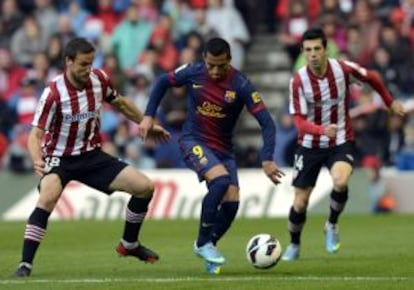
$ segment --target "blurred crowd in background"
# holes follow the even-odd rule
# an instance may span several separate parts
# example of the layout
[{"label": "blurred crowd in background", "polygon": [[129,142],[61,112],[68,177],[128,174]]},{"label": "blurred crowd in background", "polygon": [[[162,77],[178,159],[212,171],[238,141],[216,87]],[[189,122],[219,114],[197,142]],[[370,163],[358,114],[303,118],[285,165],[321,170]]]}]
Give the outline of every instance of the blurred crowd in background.
[{"label": "blurred crowd in background", "polygon": [[[97,51],[93,66],[104,70],[111,78],[119,91],[132,99],[141,110],[145,110],[149,91],[154,80],[160,73],[169,71],[183,64],[202,59],[203,43],[211,37],[221,36],[230,42],[232,50],[232,65],[243,71],[246,64],[246,57],[258,33],[274,35],[275,41],[283,45],[291,61],[292,73],[305,63],[300,54],[300,36],[307,28],[317,25],[322,26],[329,38],[329,56],[355,61],[364,66],[378,71],[394,97],[403,101],[411,113],[414,93],[414,0],[235,0],[4,0],[0,0],[0,167],[20,173],[31,172],[31,164],[27,149],[27,138],[37,101],[44,87],[64,69],[62,50],[66,43],[75,36],[85,37],[95,44]],[[358,155],[358,165],[367,165],[366,157],[375,157],[381,166],[395,166],[400,169],[414,169],[414,119],[412,113],[403,119],[390,116],[377,95],[369,88],[355,86],[351,112],[353,117]],[[125,160],[139,169],[164,168],[185,168],[176,141],[186,114],[186,88],[175,88],[167,92],[157,119],[172,133],[172,142],[158,146],[149,142],[144,143],[136,137],[136,126],[115,113],[109,106],[105,107],[102,117],[103,150]],[[296,132],[287,110],[273,113],[278,125],[278,146],[275,153],[281,166],[291,166]],[[258,148],[236,148],[240,167],[259,167]]]}]

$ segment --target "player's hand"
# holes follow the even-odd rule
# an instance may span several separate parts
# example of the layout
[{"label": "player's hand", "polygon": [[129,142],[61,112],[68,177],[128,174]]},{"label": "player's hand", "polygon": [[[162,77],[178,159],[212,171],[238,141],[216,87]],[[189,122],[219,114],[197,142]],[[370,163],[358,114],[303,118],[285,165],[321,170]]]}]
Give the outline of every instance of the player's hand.
[{"label": "player's hand", "polygon": [[154,125],[152,129],[149,131],[147,136],[155,141],[155,142],[160,143],[164,143],[169,141],[171,137],[170,133],[165,129],[161,126],[157,125]]},{"label": "player's hand", "polygon": [[328,126],[324,127],[324,135],[329,136],[327,137],[332,138],[336,137],[337,132],[337,128],[338,128],[336,124],[329,124]]},{"label": "player's hand", "polygon": [[396,101],[394,100],[391,105],[390,109],[392,113],[401,117],[403,117],[405,114],[405,110],[402,104],[398,101]]},{"label": "player's hand", "polygon": [[39,160],[33,161],[33,165],[35,173],[41,177],[46,173],[45,168],[46,163],[42,160],[41,159]]},{"label": "player's hand", "polygon": [[146,139],[149,132],[154,126],[154,118],[150,116],[144,116],[141,122],[139,123],[138,128],[138,136],[144,140]]},{"label": "player's hand", "polygon": [[273,161],[267,160],[269,161],[263,161],[262,163],[262,167],[266,175],[274,184],[278,184],[281,182],[281,178],[285,175],[285,173],[278,169],[278,168],[275,162]]}]

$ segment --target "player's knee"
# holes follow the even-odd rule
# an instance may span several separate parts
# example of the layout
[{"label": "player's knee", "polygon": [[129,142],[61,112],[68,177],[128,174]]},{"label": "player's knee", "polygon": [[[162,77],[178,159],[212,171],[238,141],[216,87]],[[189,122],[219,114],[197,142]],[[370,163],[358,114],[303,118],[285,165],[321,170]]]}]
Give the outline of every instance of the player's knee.
[{"label": "player's knee", "polygon": [[231,181],[230,176],[228,175],[223,175],[218,177],[217,177],[207,183],[208,188],[210,192],[218,192],[222,193],[222,197],[225,195],[230,185]]},{"label": "player's knee", "polygon": [[37,207],[38,206],[51,212],[53,210],[59,199],[63,190],[60,179],[57,175],[52,174],[43,178],[40,184],[39,189],[39,198],[37,203]]},{"label": "player's knee", "polygon": [[59,199],[60,195],[60,193],[49,190],[43,190],[38,200],[37,206],[46,210],[51,211],[49,212],[53,211],[53,210],[57,203]]},{"label": "player's knee", "polygon": [[308,206],[308,199],[304,198],[295,198],[293,206],[294,208],[297,213],[302,213],[306,211]]},{"label": "player's knee", "polygon": [[305,212],[308,206],[309,200],[309,198],[305,195],[296,195],[294,199],[294,201],[293,206],[296,212],[301,213]]},{"label": "player's knee", "polygon": [[333,185],[335,190],[340,192],[341,191],[345,190],[347,186],[348,182],[348,178],[346,176],[342,175],[337,175],[333,176]]},{"label": "player's knee", "polygon": [[145,185],[145,189],[142,195],[143,198],[152,198],[153,194],[155,190],[155,186],[153,181],[149,180],[148,180]]}]

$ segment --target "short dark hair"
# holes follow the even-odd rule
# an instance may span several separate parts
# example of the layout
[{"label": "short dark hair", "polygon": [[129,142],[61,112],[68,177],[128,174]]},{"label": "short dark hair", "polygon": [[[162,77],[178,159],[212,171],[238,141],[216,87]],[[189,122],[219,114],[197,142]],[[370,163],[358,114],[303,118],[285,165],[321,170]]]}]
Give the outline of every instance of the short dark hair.
[{"label": "short dark hair", "polygon": [[82,53],[87,53],[94,52],[95,50],[94,46],[87,40],[84,38],[78,37],[80,38],[74,38],[69,41],[66,46],[64,50],[64,58],[68,57],[68,58],[72,60],[76,58],[77,54]]},{"label": "short dark hair", "polygon": [[230,59],[231,57],[231,51],[229,43],[225,40],[221,38],[212,38],[206,43],[204,51],[205,56],[208,52],[209,53],[214,56],[217,56],[225,53]]},{"label": "short dark hair", "polygon": [[317,27],[319,28],[312,28],[305,31],[302,36],[301,41],[301,47],[303,47],[303,43],[305,40],[309,40],[320,39],[322,40],[323,47],[326,48],[327,46],[327,38],[322,28]]}]

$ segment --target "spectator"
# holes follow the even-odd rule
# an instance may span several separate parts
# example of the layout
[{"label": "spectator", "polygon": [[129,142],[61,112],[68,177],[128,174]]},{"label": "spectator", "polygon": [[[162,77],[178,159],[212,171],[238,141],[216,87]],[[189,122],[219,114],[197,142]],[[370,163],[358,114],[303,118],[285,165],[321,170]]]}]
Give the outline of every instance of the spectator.
[{"label": "spectator", "polygon": [[157,53],[157,65],[163,72],[169,71],[175,68],[178,60],[178,53],[173,43],[171,38],[171,34],[172,20],[170,16],[166,15],[162,15],[159,20],[159,21],[154,29],[150,38],[150,43],[155,49]]},{"label": "spectator", "polygon": [[188,1],[184,0],[165,0],[162,6],[162,12],[170,16],[172,20],[172,24],[171,35],[172,38],[175,43],[179,43],[182,39],[181,38],[193,30],[195,26],[194,11],[190,9]]},{"label": "spectator", "polygon": [[138,16],[138,12],[134,6],[130,6],[127,11],[125,19],[115,27],[111,42],[113,51],[119,61],[122,70],[131,70],[136,65],[137,61],[149,43],[150,37],[153,30],[154,24],[152,23],[141,21]]},{"label": "spectator", "polygon": [[360,165],[367,170],[369,180],[369,184],[368,191],[370,203],[370,208],[373,213],[379,213],[390,212],[394,210],[396,206],[396,203],[385,182],[381,177],[381,163],[377,156],[370,155],[365,157],[364,157]]},{"label": "spectator", "polygon": [[207,22],[206,14],[206,10],[204,9],[198,9],[194,11],[195,19],[195,31],[200,34],[203,40],[203,42],[207,42],[207,41],[212,38],[220,36],[219,35],[216,29],[214,29],[212,25]]},{"label": "spectator", "polygon": [[11,51],[15,60],[17,64],[28,67],[31,66],[33,56],[37,53],[43,52],[46,48],[48,40],[48,36],[42,30],[39,24],[36,19],[31,16],[26,16],[23,23],[23,26],[16,31],[13,35],[11,41]]},{"label": "spectator", "polygon": [[[38,99],[37,88],[38,83],[36,79],[32,77],[26,77],[21,80],[21,88],[15,92],[8,102],[8,106],[11,111],[16,115],[17,121],[15,127],[19,128],[13,130],[17,131],[21,131],[21,128],[29,130],[31,126],[31,123],[34,117],[35,112]],[[16,131],[14,135],[18,135]]]},{"label": "spectator", "polygon": [[11,96],[19,87],[21,79],[25,76],[27,70],[23,68],[16,65],[10,52],[6,49],[0,49],[0,97],[7,101]]},{"label": "spectator", "polygon": [[9,49],[9,45],[10,39],[9,35],[7,35],[5,24],[3,19],[1,17],[0,19],[0,49],[5,48],[5,49]]},{"label": "spectator", "polygon": [[223,0],[209,0],[209,4],[206,17],[209,25],[218,32],[219,36],[228,41],[230,44],[232,52],[232,59],[231,64],[236,68],[241,70],[244,64],[246,47],[250,41],[250,35],[244,22],[239,12],[232,6],[228,6],[224,5]]},{"label": "spectator", "polygon": [[[357,0],[353,12],[351,16],[351,21],[358,25],[364,45],[364,50],[371,54],[378,45],[379,38],[379,34],[381,29],[381,22],[378,20],[373,12],[372,7],[369,0]],[[366,60],[361,59],[360,65],[367,65],[367,59],[369,60],[369,56]]]},{"label": "spectator", "polygon": [[300,0],[294,0],[289,2],[288,11],[286,17],[282,19],[279,34],[279,40],[289,55],[291,62],[294,63],[299,55],[301,51],[300,42],[301,37],[305,30],[309,28],[311,24],[310,16],[308,15],[307,4]]},{"label": "spectator", "polygon": [[160,15],[160,13],[155,0],[136,0],[136,8],[138,12],[139,18],[143,21],[152,23],[156,23]]},{"label": "spectator", "polygon": [[[200,60],[202,60],[202,54],[204,46],[204,41],[202,35],[201,35],[197,32],[193,31],[188,34],[185,43],[185,47],[181,50],[180,57],[180,63],[182,64]],[[189,61],[181,60],[186,53],[186,51],[190,51],[191,56],[189,56]],[[185,55],[184,58],[186,58]]]},{"label": "spectator", "polygon": [[292,167],[294,162],[294,151],[296,146],[297,134],[297,130],[295,126],[292,118],[288,111],[288,106],[279,114],[278,119],[276,123],[277,127],[276,136],[276,143],[274,155],[275,160],[278,165],[282,167]]},{"label": "spectator", "polygon": [[112,54],[106,54],[104,58],[103,69],[108,76],[112,79],[114,86],[118,88],[119,92],[123,94],[125,93],[126,89],[126,84],[127,80],[125,75],[122,72],[119,65],[118,59]]},{"label": "spectator", "polygon": [[44,34],[48,37],[54,33],[55,33],[58,28],[58,23],[59,15],[54,6],[52,5],[51,0],[35,0],[35,8],[34,13],[35,17],[41,28]]},{"label": "spectator", "polygon": [[70,20],[70,24],[73,32],[77,35],[79,35],[82,31],[86,21],[89,16],[89,13],[79,5],[78,1],[71,1],[68,8],[67,15]]},{"label": "spectator", "polygon": [[364,65],[368,65],[370,60],[371,51],[369,49],[366,45],[359,26],[357,24],[351,23],[346,29],[346,51],[348,55],[350,60],[356,62],[360,63]]},{"label": "spectator", "polygon": [[24,18],[23,14],[21,12],[18,8],[16,1],[17,0],[4,0],[1,4],[1,18],[3,22],[5,30],[4,31],[5,34],[10,36],[14,34],[21,26],[23,22]]},{"label": "spectator", "polygon": [[49,60],[51,68],[55,69],[59,71],[63,71],[64,68],[63,63],[63,45],[60,36],[57,34],[51,36],[48,40],[47,48],[46,49],[46,53],[47,57]]},{"label": "spectator", "polygon": [[72,27],[71,20],[68,14],[63,14],[59,16],[57,20],[58,30],[56,34],[57,35],[58,35],[61,41],[63,46],[64,46],[72,39],[76,36],[77,36]]},{"label": "spectator", "polygon": [[389,52],[384,47],[378,46],[374,51],[371,64],[369,67],[374,70],[378,72],[381,76],[390,92],[397,98],[400,96],[400,91],[399,87],[400,79],[399,72],[396,64],[391,62],[391,56]]}]

